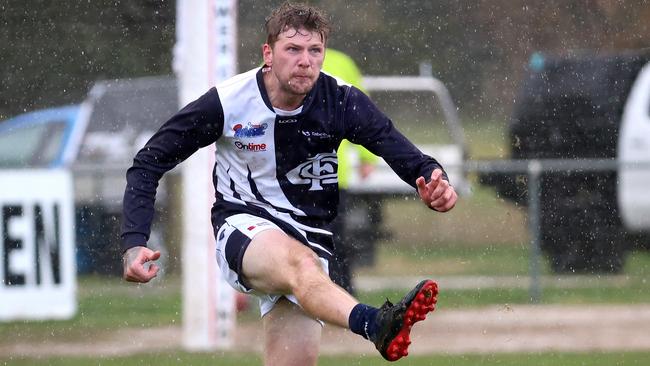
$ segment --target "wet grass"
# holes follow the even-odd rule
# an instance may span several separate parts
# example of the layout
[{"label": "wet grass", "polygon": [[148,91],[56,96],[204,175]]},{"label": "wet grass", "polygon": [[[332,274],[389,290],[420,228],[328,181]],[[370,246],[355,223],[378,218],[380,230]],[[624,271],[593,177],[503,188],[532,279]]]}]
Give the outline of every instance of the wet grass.
[{"label": "wet grass", "polygon": [[434,246],[423,243],[414,243],[411,247],[398,249],[387,246],[382,246],[378,249],[375,266],[362,268],[358,272],[363,275],[394,275],[398,276],[411,275],[486,275],[493,276],[502,275],[523,276],[527,275],[529,269],[528,250],[525,246],[495,244],[478,247],[468,247],[461,244],[457,246],[450,242],[447,246]]},{"label": "wet grass", "polygon": [[180,281],[175,278],[170,278],[153,285],[137,285],[124,282],[119,278],[111,277],[86,276],[79,278],[78,287],[78,310],[76,316],[70,320],[52,321],[18,321],[6,323],[0,323],[0,342],[5,339],[29,341],[48,339],[66,340],[71,339],[82,339],[89,336],[98,336],[120,328],[135,327],[150,327],[180,324],[181,316],[181,306]]},{"label": "wet grass", "polygon": [[[639,281],[634,281],[623,287],[610,286],[604,287],[593,287],[564,289],[560,288],[544,288],[541,293],[540,304],[561,304],[565,305],[580,304],[645,304],[650,303],[650,284]],[[532,303],[530,291],[525,288],[491,288],[459,290],[441,288],[438,298],[438,308],[453,309],[488,306],[494,305],[499,306],[523,305]],[[388,289],[386,290],[359,293],[359,300],[364,303],[380,305],[388,298],[396,303],[406,292],[402,289]]]},{"label": "wet grass", "polygon": [[[529,249],[523,245],[509,245],[497,244],[474,248],[463,245],[431,248],[421,244],[411,249],[397,252],[385,247],[379,249],[376,266],[358,271],[363,275],[438,277],[471,276],[502,276],[521,280],[522,286],[515,288],[482,288],[478,283],[475,288],[459,289],[444,289],[444,282],[441,282],[440,306],[452,308],[531,303],[531,294],[527,284],[529,273]],[[650,303],[650,251],[641,250],[629,253],[623,273],[615,275],[599,274],[574,276],[569,274],[560,276],[552,273],[543,258],[541,304],[631,304]],[[360,293],[359,296],[362,301],[372,304],[381,304],[387,298],[394,300],[400,299],[404,292],[402,288]]]},{"label": "wet grass", "polygon": [[[120,328],[139,327],[145,328],[181,324],[181,281],[177,277],[169,276],[149,285],[134,285],[113,277],[79,277],[78,312],[74,319],[62,321],[19,321],[0,324],[0,343],[4,340],[42,341],[46,339],[80,339],[91,336],[100,336]],[[482,251],[466,248],[444,248],[428,251],[406,251],[399,254],[380,251],[378,263],[390,263],[396,259],[395,268],[401,268],[400,275],[430,275],[434,276],[463,275],[527,275],[526,249],[509,246],[496,246]],[[650,303],[650,255],[647,251],[633,252],[628,259],[625,274],[614,278],[610,276],[591,276],[576,288],[560,288],[554,285],[543,288],[541,303],[550,304],[611,303],[620,304]],[[530,303],[530,296],[527,288],[490,288],[457,290],[441,288],[440,306],[451,308]],[[402,297],[404,289],[397,289],[359,293],[360,300],[372,304],[381,304],[387,298],[395,300]],[[243,321],[258,321],[257,308],[240,314]],[[375,274],[391,274],[390,267],[375,271]]]},{"label": "wet grass", "polygon": [[[528,276],[530,272],[530,260],[531,252],[527,243],[517,244],[505,244],[501,243],[487,244],[473,247],[462,244],[449,243],[444,246],[433,246],[426,243],[414,243],[410,247],[397,249],[389,246],[383,245],[378,248],[374,266],[360,268],[358,273],[362,275],[392,275],[401,276],[410,275],[461,276],[465,275],[476,276]],[[641,277],[650,278],[650,251],[644,250],[638,250],[627,253],[624,269],[617,276]],[[542,275],[555,276],[551,271],[546,256],[541,256],[539,260]],[[605,274],[593,274],[593,276],[613,277]],[[564,276],[572,277],[571,273]],[[579,274],[584,276],[589,274]]]},{"label": "wet grass", "polygon": [[528,245],[528,230],[525,210],[497,197],[492,189],[472,184],[470,192],[461,195],[454,209],[446,213],[435,213],[424,206],[416,196],[388,198],[382,202],[383,228],[391,233],[391,237],[378,244],[394,249],[395,254],[412,248],[425,249],[462,247],[479,248],[495,244],[507,246]]},{"label": "wet grass", "polygon": [[[474,185],[471,195],[463,196],[454,210],[447,214],[433,214],[416,200],[398,199],[387,201],[384,207],[386,225],[392,229],[393,237],[378,244],[377,266],[359,271],[362,275],[501,276],[527,276],[529,269],[529,252],[525,211],[496,197],[490,189]],[[49,340],[66,340],[101,339],[122,328],[146,328],[181,324],[181,287],[179,278],[170,276],[150,285],[139,286],[125,283],[116,277],[79,277],[78,312],[74,319],[63,321],[40,321],[0,323],[0,345],[7,341],[24,341],[45,346]],[[599,286],[597,279],[577,288],[545,287],[540,302],[547,304],[613,303],[618,304],[650,303],[650,252],[631,252],[624,270],[625,281],[619,286]],[[402,361],[402,365],[650,365],[650,353],[616,353],[548,353],[481,355],[441,355],[422,357],[410,357]],[[0,365],[85,365],[90,364],[113,365],[257,365],[261,364],[260,356],[223,353],[192,354],[174,352],[126,357],[51,358],[21,359],[0,355]],[[527,288],[492,288],[459,290],[442,288],[438,306],[448,309],[497,305],[525,304],[531,302]],[[472,158],[502,157],[504,135],[500,126],[496,125],[486,130],[469,131],[467,138],[473,147]],[[369,357],[322,357],[318,365],[370,365],[385,364],[381,359],[373,355]],[[360,293],[360,300],[372,304],[381,304],[387,297],[397,301],[403,295],[404,289]],[[258,321],[257,309],[240,313],[239,321]],[[543,274],[549,275],[548,266],[543,265]],[[420,142],[430,142],[427,137]],[[427,136],[416,131],[415,135]]]},{"label": "wet grass", "polygon": [[[560,353],[548,352],[544,353],[478,355],[446,355],[412,356],[400,360],[399,364],[406,366],[508,366],[527,365],[550,366],[559,365],[568,366],[591,365],[589,366],[636,365],[640,366],[650,364],[650,352],[623,352],[601,353],[597,352],[583,353]],[[106,357],[62,358],[58,357],[37,359],[33,358],[12,358],[0,357],[0,365],[13,365],[17,366],[30,365],[71,366],[95,364],[104,366],[121,365],[127,366],[132,365],[188,365],[199,366],[206,365],[217,366],[234,365],[245,366],[261,364],[261,358],[256,355],[244,355],[217,353],[204,353],[190,354],[179,352],[177,353],[162,353],[121,357]],[[318,364],[322,366],[331,366],[351,365],[362,366],[389,364],[379,357],[374,356],[320,357]]]}]

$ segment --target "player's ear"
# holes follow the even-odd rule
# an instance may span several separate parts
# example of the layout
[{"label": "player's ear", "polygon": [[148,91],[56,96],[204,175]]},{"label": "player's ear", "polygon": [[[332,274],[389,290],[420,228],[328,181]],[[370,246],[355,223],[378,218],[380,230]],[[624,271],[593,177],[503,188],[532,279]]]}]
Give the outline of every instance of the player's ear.
[{"label": "player's ear", "polygon": [[272,47],[267,43],[266,43],[262,46],[263,58],[264,62],[266,66],[272,66],[272,59],[273,54]]}]

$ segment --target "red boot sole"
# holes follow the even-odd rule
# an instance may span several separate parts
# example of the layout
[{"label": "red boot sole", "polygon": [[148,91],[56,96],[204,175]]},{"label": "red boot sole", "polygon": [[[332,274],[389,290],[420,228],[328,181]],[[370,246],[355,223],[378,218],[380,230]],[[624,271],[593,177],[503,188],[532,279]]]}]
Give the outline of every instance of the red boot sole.
[{"label": "red boot sole", "polygon": [[433,281],[429,280],[422,287],[415,296],[414,299],[406,310],[401,330],[398,333],[388,346],[386,354],[389,361],[395,361],[408,355],[408,348],[411,343],[410,336],[410,332],[414,324],[425,319],[428,313],[434,311],[437,300],[438,290],[437,284]]}]

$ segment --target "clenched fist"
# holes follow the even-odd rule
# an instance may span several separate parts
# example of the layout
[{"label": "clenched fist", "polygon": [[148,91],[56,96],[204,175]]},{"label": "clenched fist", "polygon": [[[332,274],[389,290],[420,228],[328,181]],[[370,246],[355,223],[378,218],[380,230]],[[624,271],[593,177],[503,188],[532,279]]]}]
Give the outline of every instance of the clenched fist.
[{"label": "clenched fist", "polygon": [[148,282],[157,275],[159,268],[154,262],[147,266],[145,265],[147,262],[154,261],[160,258],[161,253],[159,251],[155,251],[143,246],[129,248],[123,255],[123,270],[124,268],[123,278],[127,281],[144,283]]}]

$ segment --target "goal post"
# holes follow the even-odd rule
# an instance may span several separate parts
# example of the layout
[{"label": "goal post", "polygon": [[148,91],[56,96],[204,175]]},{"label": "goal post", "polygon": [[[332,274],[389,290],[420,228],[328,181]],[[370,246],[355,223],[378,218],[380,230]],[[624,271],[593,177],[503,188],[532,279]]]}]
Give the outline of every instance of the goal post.
[{"label": "goal post", "polygon": [[[212,172],[214,161],[214,145],[200,150],[182,164],[182,228],[182,297],[183,347],[189,351],[201,351],[230,348],[234,340],[235,318],[235,292],[221,277],[216,262],[215,242],[210,217],[210,210],[215,197],[212,182]],[[178,81],[179,103],[181,107],[196,99],[212,87],[236,73],[237,0],[177,0],[176,11],[176,43],[174,47],[173,67]]]}]

